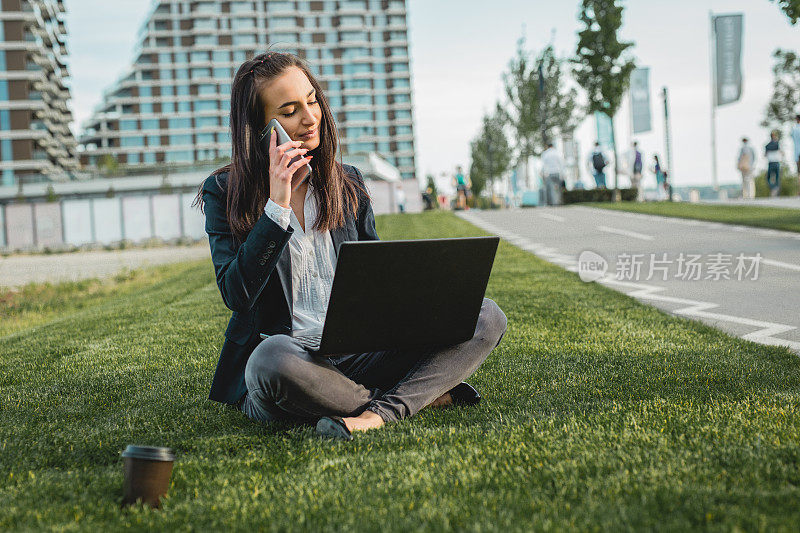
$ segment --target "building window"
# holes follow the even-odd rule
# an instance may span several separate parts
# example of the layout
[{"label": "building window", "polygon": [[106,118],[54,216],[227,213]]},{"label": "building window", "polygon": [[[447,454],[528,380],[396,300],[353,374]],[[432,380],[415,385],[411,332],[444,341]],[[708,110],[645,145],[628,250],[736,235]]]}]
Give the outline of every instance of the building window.
[{"label": "building window", "polygon": [[195,38],[195,45],[216,45],[218,44],[216,35],[196,35]]},{"label": "building window", "polygon": [[213,77],[217,79],[229,79],[231,76],[231,70],[225,66],[221,68],[213,68]]},{"label": "building window", "polygon": [[231,3],[230,8],[230,13],[249,13],[253,12],[253,7],[252,2],[244,1],[236,1]]},{"label": "building window", "polygon": [[255,19],[251,18],[234,18],[231,22],[231,28],[233,31],[237,31],[255,28]]},{"label": "building window", "polygon": [[346,96],[347,105],[368,105],[371,103],[371,99],[370,95],[366,94],[362,94],[360,95],[350,95]]},{"label": "building window", "polygon": [[364,63],[358,64],[347,64],[343,65],[343,73],[346,75],[350,75],[367,74],[371,72],[371,65]]},{"label": "building window", "polygon": [[211,117],[205,116],[207,117],[196,117],[196,124],[197,128],[204,128],[215,127],[219,126],[219,121],[218,117],[214,116],[215,117]]},{"label": "building window", "polygon": [[145,138],[147,138],[147,146],[151,147],[156,146],[160,146],[160,136],[158,135],[149,135]]},{"label": "building window", "polygon": [[215,141],[215,134],[213,133],[200,133],[196,134],[196,142],[199,143],[214,143]]},{"label": "building window", "polygon": [[141,122],[141,130],[159,130],[159,119],[143,119]]},{"label": "building window", "polygon": [[166,162],[194,162],[194,156],[193,151],[167,151],[165,157]]},{"label": "building window", "polygon": [[210,84],[199,84],[198,87],[198,95],[212,95],[217,93],[216,85]]},{"label": "building window", "polygon": [[130,137],[120,137],[120,147],[144,147],[144,138],[141,136],[132,136]]},{"label": "building window", "polygon": [[189,134],[181,134],[177,135],[169,135],[169,142],[171,146],[190,145],[192,144],[192,136]]},{"label": "building window", "polygon": [[296,25],[296,19],[293,17],[276,17],[269,20],[269,29],[281,29],[294,28]]},{"label": "building window", "polygon": [[357,153],[370,152],[375,150],[374,143],[353,143],[348,145],[349,151],[351,153]]},{"label": "building window", "polygon": [[195,19],[194,24],[194,29],[205,30],[217,30],[217,25],[216,20],[212,19]]},{"label": "building window", "polygon": [[266,3],[268,12],[273,13],[280,12],[293,11],[293,2],[287,1],[270,1]]},{"label": "building window", "polygon": [[[242,35],[234,34],[232,37],[232,45],[236,46],[247,45],[256,45],[256,36],[252,34],[248,34]],[[244,61],[244,59],[241,60]]]},{"label": "building window", "polygon": [[195,111],[201,112],[206,111],[215,111],[219,110],[219,105],[217,100],[199,100],[195,102]]},{"label": "building window", "polygon": [[119,125],[120,131],[134,131],[138,129],[137,120],[120,120]]},{"label": "building window", "polygon": [[370,89],[370,79],[344,79],[344,89]]},{"label": "building window", "polygon": [[187,129],[191,128],[191,119],[187,118],[169,118],[168,121],[169,129]]},{"label": "building window", "polygon": [[346,115],[346,121],[370,121],[373,119],[371,111],[349,111]]},{"label": "building window", "polygon": [[195,4],[194,9],[194,13],[199,14],[213,14],[220,13],[221,3],[213,2],[207,3],[199,3]]},{"label": "building window", "polygon": [[357,32],[351,31],[347,31],[343,32],[340,32],[340,37],[341,41],[359,42],[368,41],[367,33],[362,31]]}]

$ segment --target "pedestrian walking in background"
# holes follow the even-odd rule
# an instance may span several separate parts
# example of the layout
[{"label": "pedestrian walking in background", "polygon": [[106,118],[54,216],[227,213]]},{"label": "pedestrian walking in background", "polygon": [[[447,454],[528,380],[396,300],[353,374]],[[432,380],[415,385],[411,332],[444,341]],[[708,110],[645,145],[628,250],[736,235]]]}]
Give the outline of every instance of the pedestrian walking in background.
[{"label": "pedestrian walking in background", "polygon": [[750,146],[747,138],[743,138],[737,158],[737,169],[741,172],[742,178],[742,195],[743,199],[751,199],[755,197],[755,186],[753,176],[754,165],[756,156],[754,149]]},{"label": "pedestrian walking in background", "polygon": [[542,168],[542,176],[544,184],[546,205],[562,205],[562,177],[564,164],[562,158],[551,142],[547,144],[547,148],[542,154],[541,158]]},{"label": "pedestrian walking in background", "polygon": [[644,155],[638,147],[638,142],[634,142],[628,157],[629,168],[630,170],[631,187],[637,189],[637,194],[636,201],[641,201],[643,197],[641,189],[641,181],[644,162]]},{"label": "pedestrian walking in background", "polygon": [[457,202],[456,209],[466,209],[467,207],[468,185],[467,180],[460,165],[456,167],[455,181],[457,196]]},{"label": "pedestrian walking in background", "polygon": [[400,213],[405,213],[405,208],[406,196],[402,184],[396,183],[395,198],[396,204]]},{"label": "pedestrian walking in background", "polygon": [[594,177],[597,188],[606,188],[606,183],[604,169],[607,166],[608,162],[600,146],[599,142],[596,142],[593,152],[589,155],[588,163],[589,171]]},{"label": "pedestrian walking in background", "polygon": [[651,170],[655,176],[657,185],[657,200],[661,201],[667,198],[666,177],[666,170],[662,166],[659,160],[658,155],[654,155],[654,163]]},{"label": "pedestrian walking in background", "polygon": [[773,131],[770,135],[771,139],[765,148],[765,154],[768,164],[766,179],[768,185],[770,189],[770,196],[776,197],[779,193],[780,185],[780,166],[783,154],[780,148],[779,140],[777,131]]},{"label": "pedestrian walking in background", "polygon": [[798,190],[797,194],[800,195],[800,114],[795,116],[796,122],[791,132],[791,136],[793,140],[794,148],[794,156],[798,178]]}]

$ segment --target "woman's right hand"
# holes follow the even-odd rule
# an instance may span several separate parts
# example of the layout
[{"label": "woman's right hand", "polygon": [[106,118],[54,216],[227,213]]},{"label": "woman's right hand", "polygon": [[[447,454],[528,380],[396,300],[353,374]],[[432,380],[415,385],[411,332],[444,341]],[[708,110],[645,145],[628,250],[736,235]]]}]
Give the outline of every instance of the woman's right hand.
[{"label": "woman's right hand", "polygon": [[295,157],[307,153],[309,149],[301,149],[302,141],[290,141],[276,147],[277,139],[277,131],[273,128],[270,134],[269,149],[269,184],[270,194],[269,198],[279,205],[285,208],[290,207],[293,178],[296,171],[310,162],[312,156],[302,157],[290,165],[290,161]]}]

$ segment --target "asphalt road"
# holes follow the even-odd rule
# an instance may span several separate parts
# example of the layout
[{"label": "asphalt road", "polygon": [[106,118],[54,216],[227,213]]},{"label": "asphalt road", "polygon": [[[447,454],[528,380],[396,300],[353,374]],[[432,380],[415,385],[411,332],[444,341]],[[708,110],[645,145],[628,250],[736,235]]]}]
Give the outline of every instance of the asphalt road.
[{"label": "asphalt road", "polygon": [[787,346],[800,354],[800,233],[795,233],[717,223],[621,212],[578,206],[564,206],[496,211],[469,211],[459,213],[463,218],[544,259],[579,273],[582,279],[591,279],[676,315],[697,319],[740,337],[765,344]]}]

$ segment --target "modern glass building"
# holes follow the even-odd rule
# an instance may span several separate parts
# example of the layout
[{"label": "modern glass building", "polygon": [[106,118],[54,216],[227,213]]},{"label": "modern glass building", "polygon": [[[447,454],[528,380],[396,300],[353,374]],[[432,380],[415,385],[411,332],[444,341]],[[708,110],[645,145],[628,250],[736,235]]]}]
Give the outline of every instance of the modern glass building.
[{"label": "modern glass building", "polygon": [[83,124],[81,163],[93,167],[110,155],[123,165],[202,162],[230,156],[228,121],[231,79],[242,61],[269,48],[295,53],[306,60],[327,93],[340,131],[343,157],[375,151],[398,168],[405,179],[415,175],[411,81],[405,0],[192,0],[157,0],[141,29],[135,61],[129,72],[109,89],[90,119]]},{"label": "modern glass building", "polygon": [[77,170],[76,141],[69,127],[73,117],[69,108],[70,92],[65,80],[69,77],[66,61],[67,52],[65,44],[66,28],[64,21],[65,6],[62,0],[0,0],[0,185],[11,186],[20,183],[69,179],[71,171]]}]

